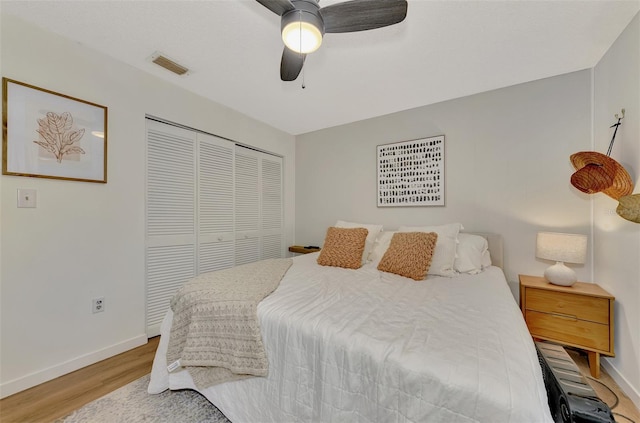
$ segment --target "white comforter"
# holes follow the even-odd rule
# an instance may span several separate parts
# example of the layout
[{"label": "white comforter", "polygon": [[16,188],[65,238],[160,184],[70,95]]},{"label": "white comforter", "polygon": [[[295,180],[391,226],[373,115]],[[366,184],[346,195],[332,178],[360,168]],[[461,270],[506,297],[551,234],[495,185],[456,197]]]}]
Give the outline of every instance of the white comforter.
[{"label": "white comforter", "polygon": [[[419,282],[379,271],[370,263],[357,271],[316,265],[317,253],[297,257],[276,291],[259,304],[258,315],[269,362],[269,376],[225,383],[200,391],[233,422],[529,422],[551,422],[543,381],[534,346],[518,308],[509,290],[501,269],[492,267],[477,275],[463,275],[453,278],[432,278]],[[180,369],[168,373],[165,355],[172,315],[170,311],[163,323],[161,341],[154,363],[148,392],[157,393],[167,389],[196,389],[187,371]]]}]

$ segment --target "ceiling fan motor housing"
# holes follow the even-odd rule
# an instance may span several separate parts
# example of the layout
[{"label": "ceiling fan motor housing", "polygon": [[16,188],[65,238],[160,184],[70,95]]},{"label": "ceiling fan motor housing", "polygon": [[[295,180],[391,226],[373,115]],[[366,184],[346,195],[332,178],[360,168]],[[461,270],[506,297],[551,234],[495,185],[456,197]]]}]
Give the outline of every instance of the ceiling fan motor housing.
[{"label": "ceiling fan motor housing", "polygon": [[285,13],[281,16],[281,32],[289,24],[293,22],[298,22],[300,21],[309,23],[315,26],[321,32],[322,36],[325,34],[324,22],[319,10],[319,6],[316,0],[292,0],[291,2],[296,8]]},{"label": "ceiling fan motor housing", "polygon": [[280,76],[282,81],[292,81],[296,79],[302,69],[307,54],[312,53],[320,47],[325,33],[338,33],[362,31],[384,27],[402,22],[407,14],[407,0],[351,0],[333,4],[320,8],[317,0],[255,0],[281,18],[281,36],[285,45],[282,56],[280,67]]}]

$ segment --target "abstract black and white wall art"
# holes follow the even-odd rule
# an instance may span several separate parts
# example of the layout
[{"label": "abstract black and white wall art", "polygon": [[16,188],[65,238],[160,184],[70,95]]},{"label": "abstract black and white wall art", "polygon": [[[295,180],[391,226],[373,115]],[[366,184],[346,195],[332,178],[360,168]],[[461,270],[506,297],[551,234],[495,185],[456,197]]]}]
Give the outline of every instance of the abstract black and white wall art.
[{"label": "abstract black and white wall art", "polygon": [[444,135],[381,145],[377,146],[377,207],[426,206],[445,206],[445,185],[444,160],[445,156]]}]

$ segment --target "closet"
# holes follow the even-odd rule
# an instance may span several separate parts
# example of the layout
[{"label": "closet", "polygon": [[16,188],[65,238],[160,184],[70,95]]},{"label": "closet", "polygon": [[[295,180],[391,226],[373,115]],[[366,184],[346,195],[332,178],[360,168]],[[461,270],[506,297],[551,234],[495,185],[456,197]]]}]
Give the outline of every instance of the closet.
[{"label": "closet", "polygon": [[283,162],[281,157],[239,145],[229,140],[147,118],[146,125],[147,160],[146,175],[146,300],[147,336],[159,335],[160,325],[175,291],[186,281],[199,274],[231,267],[263,259],[284,257],[283,194]]}]

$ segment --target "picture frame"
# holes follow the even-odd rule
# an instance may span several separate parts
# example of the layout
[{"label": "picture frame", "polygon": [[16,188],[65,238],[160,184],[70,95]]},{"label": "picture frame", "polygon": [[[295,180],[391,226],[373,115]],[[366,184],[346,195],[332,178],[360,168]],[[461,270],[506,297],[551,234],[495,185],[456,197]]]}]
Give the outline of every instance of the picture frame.
[{"label": "picture frame", "polygon": [[7,78],[2,77],[3,95],[3,145],[2,174],[32,177],[101,183],[107,183],[107,107]]},{"label": "picture frame", "polygon": [[377,146],[377,207],[432,206],[445,206],[445,139],[444,135],[430,137],[387,144]]}]

